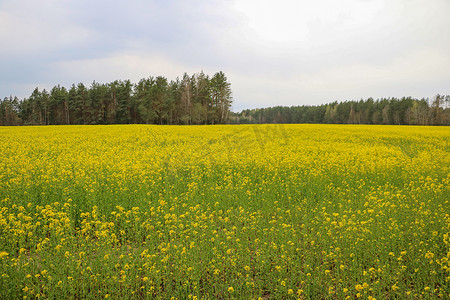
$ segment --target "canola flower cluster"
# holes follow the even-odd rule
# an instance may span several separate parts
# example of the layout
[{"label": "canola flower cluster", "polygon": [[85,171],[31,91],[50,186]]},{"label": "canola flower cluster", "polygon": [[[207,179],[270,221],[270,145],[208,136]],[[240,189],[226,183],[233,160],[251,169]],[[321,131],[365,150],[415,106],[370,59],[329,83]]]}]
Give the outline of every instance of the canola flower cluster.
[{"label": "canola flower cluster", "polygon": [[450,129],[443,127],[419,127],[316,125],[186,126],[116,125],[107,126],[0,127],[0,298],[9,299],[61,298],[192,299],[443,299],[450,297]]}]

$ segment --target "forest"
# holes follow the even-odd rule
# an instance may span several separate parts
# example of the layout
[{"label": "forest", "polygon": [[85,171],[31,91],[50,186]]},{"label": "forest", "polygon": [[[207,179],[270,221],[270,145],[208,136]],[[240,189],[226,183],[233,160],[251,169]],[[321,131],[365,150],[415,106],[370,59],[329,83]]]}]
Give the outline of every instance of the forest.
[{"label": "forest", "polygon": [[190,76],[185,73],[182,78],[169,82],[167,78],[160,76],[142,79],[135,85],[128,80],[117,80],[110,83],[102,84],[94,81],[89,88],[82,83],[74,84],[68,89],[59,85],[48,91],[35,88],[30,97],[20,100],[16,97],[11,96],[0,102],[0,125],[69,125],[74,124],[83,125],[106,124],[224,124],[228,118],[232,102],[231,87],[224,73],[220,71],[210,77],[202,72]]},{"label": "forest", "polygon": [[82,83],[74,84],[68,89],[59,85],[54,86],[50,91],[35,89],[29,97],[21,100],[12,96],[0,100],[0,126],[17,125],[57,125],[132,124],[167,124],[180,125],[203,124],[253,124],[276,123],[357,124],[413,125],[450,125],[450,95],[437,95],[430,99],[426,98],[416,99],[411,97],[374,99],[370,98],[364,100],[337,102],[313,106],[279,106],[266,108],[248,109],[238,112],[231,112],[233,100],[231,86],[225,74],[221,71],[216,73],[211,77],[202,72],[189,76],[186,72],[182,78],[170,81],[163,76],[149,77],[133,83],[129,80],[119,80],[109,83],[93,82],[88,88]]},{"label": "forest", "polygon": [[347,124],[372,124],[395,125],[450,125],[450,95],[437,95],[431,99],[415,99],[411,97],[393,98],[383,98],[375,100],[372,97],[365,100],[355,101],[335,102],[328,104],[313,106],[296,106],[288,107],[280,106],[265,108],[244,110],[231,116],[230,122],[237,124],[285,123]]}]

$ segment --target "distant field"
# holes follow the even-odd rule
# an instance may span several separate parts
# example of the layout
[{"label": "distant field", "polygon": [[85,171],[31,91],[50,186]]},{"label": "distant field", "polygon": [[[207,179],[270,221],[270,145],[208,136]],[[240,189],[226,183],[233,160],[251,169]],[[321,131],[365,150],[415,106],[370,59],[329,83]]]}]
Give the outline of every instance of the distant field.
[{"label": "distant field", "polygon": [[310,125],[182,126],[113,125],[93,126],[0,127],[0,299],[42,298],[63,299],[97,298],[202,299],[374,299],[449,299],[450,292],[450,129],[445,127]]}]

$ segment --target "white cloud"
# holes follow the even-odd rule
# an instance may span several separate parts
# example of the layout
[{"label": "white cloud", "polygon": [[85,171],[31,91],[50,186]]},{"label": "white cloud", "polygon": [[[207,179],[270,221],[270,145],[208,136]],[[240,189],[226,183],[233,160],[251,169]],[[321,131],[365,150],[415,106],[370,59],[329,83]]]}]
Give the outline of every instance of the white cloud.
[{"label": "white cloud", "polygon": [[324,0],[312,1],[282,0],[276,2],[267,0],[258,1],[250,0],[239,0],[235,2],[234,7],[243,17],[247,22],[248,29],[255,34],[255,38],[259,38],[264,42],[279,44],[283,45],[288,44],[301,44],[311,37],[311,33],[319,33],[317,26],[327,28],[334,27],[333,30],[346,30],[363,26],[370,23],[376,18],[377,14],[384,6],[384,0],[374,0],[361,2],[357,0],[328,1]]},{"label": "white cloud", "polygon": [[318,104],[336,100],[340,101],[371,97],[410,96],[417,97],[430,97],[437,93],[448,93],[445,82],[450,82],[450,75],[447,71],[450,59],[446,53],[450,53],[450,20],[446,15],[450,8],[450,2],[439,0],[432,1],[416,0],[409,1],[357,0],[333,1],[294,1],[284,0],[279,2],[238,0],[235,7],[246,21],[244,31],[250,42],[246,41],[247,52],[241,51],[233,53],[241,63],[234,71],[233,77],[239,82],[234,88],[237,99],[245,99],[245,105],[234,105],[239,108],[284,105]]},{"label": "white cloud", "polygon": [[183,62],[178,62],[163,54],[137,53],[117,53],[107,57],[101,58],[73,60],[58,62],[52,67],[52,71],[57,77],[61,74],[72,74],[66,75],[66,84],[82,82],[88,84],[95,80],[98,82],[111,82],[115,80],[123,80],[130,79],[133,83],[137,83],[140,79],[152,76],[164,76],[170,80],[174,80],[178,77],[182,78],[184,71],[191,75],[201,71],[201,67],[183,64]]},{"label": "white cloud", "polygon": [[[234,108],[238,110],[250,107],[263,107],[279,105],[289,106],[294,105],[315,105],[337,101],[365,99],[371,97],[375,98],[412,96],[418,98],[431,97],[437,93],[444,94],[449,94],[448,86],[450,63],[446,53],[430,48],[409,53],[397,58],[394,62],[388,65],[382,65],[366,63],[348,64],[342,64],[308,73],[299,73],[288,78],[280,78],[261,73],[253,78],[241,73],[232,76],[238,83],[233,85],[237,101],[242,99],[242,103],[235,103]],[[252,101],[244,101],[247,99],[255,99]]]},{"label": "white cloud", "polygon": [[[41,52],[63,50],[69,47],[77,47],[96,38],[89,29],[83,27],[82,24],[73,24],[68,16],[68,12],[54,1],[16,1],[18,2],[7,1],[4,7],[0,7],[0,39],[6,42],[7,47],[0,47],[0,55],[16,57],[20,55],[36,55],[37,58]],[[54,59],[58,59],[57,55]]]}]

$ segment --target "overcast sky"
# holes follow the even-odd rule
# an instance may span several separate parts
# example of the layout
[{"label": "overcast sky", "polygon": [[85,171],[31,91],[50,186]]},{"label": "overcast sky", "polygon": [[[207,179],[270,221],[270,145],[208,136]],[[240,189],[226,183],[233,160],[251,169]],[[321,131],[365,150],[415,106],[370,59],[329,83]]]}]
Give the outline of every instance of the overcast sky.
[{"label": "overcast sky", "polygon": [[233,110],[281,105],[313,105],[339,101],[386,97],[432,97],[436,94],[450,94],[450,0],[276,0],[167,0],[163,1],[139,0],[116,1],[112,0],[0,0],[0,98],[12,95],[21,98],[28,97],[35,87],[49,89],[58,84],[69,88],[73,83],[84,82],[88,87],[94,80],[103,83],[129,78],[134,83],[145,77],[162,75],[172,80],[186,72],[191,75],[202,70],[210,75],[222,70],[231,84],[234,98]]}]

